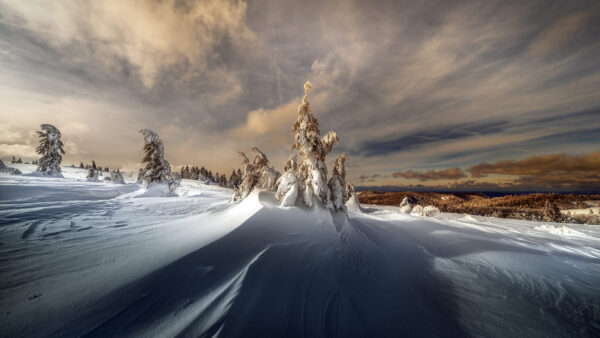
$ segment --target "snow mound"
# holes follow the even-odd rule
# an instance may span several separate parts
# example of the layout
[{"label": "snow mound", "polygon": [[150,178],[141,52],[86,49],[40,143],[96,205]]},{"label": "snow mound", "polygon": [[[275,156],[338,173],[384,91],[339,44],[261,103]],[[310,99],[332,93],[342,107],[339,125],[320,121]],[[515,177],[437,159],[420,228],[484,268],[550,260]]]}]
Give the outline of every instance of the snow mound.
[{"label": "snow mound", "polygon": [[565,226],[560,227],[556,227],[551,225],[544,224],[539,226],[534,227],[535,230],[545,231],[546,232],[557,235],[564,236],[572,236],[585,237],[586,235],[580,232]]},{"label": "snow mound", "polygon": [[431,205],[423,207],[419,205],[416,205],[416,206],[412,208],[411,215],[418,216],[430,217],[439,214],[440,210],[436,207]]},{"label": "snow mound", "polygon": [[19,175],[23,173],[18,169],[6,166],[3,161],[0,160],[0,173],[7,173],[11,175]]},{"label": "snow mound", "polygon": [[159,183],[155,182],[150,185],[141,193],[133,197],[137,198],[158,197],[176,197],[178,196],[175,192],[171,191],[169,184],[165,183]]}]

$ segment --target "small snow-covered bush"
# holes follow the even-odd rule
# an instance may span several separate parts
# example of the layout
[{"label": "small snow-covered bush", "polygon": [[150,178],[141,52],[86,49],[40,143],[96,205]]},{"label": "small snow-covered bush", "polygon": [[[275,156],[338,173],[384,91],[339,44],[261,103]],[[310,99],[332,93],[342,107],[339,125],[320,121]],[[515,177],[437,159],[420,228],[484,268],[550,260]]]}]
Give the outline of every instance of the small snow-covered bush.
[{"label": "small snow-covered bush", "polygon": [[112,171],[111,174],[110,179],[112,183],[119,184],[125,184],[124,179],[121,173],[120,172],[116,172]]},{"label": "small snow-covered bush", "polygon": [[20,175],[21,173],[22,172],[18,169],[6,166],[2,160],[0,160],[0,172],[7,173],[11,175]]},{"label": "small snow-covered bush", "polygon": [[359,198],[357,194],[353,185],[349,184],[347,184],[347,188],[346,188],[349,198],[345,203],[347,210],[355,212],[362,212],[362,207],[361,209]]},{"label": "small snow-covered bush", "polygon": [[424,207],[423,207],[419,205],[416,205],[412,208],[411,215],[420,216],[430,217],[435,215],[439,213],[441,211],[436,207],[431,205]]},{"label": "small snow-covered bush", "polygon": [[98,182],[99,180],[99,175],[97,170],[90,167],[87,174],[86,178],[88,182]]},{"label": "small snow-covered bush", "polygon": [[63,143],[61,140],[61,133],[56,127],[50,124],[42,124],[41,127],[42,131],[37,131],[38,135],[40,139],[38,147],[36,148],[36,152],[42,156],[39,160],[37,171],[47,176],[51,176],[62,177],[60,165],[62,161],[62,154],[66,154],[63,148]]},{"label": "small snow-covered bush", "polygon": [[410,214],[413,208],[409,200],[407,195],[402,201],[399,206],[400,208],[400,212],[404,214]]}]

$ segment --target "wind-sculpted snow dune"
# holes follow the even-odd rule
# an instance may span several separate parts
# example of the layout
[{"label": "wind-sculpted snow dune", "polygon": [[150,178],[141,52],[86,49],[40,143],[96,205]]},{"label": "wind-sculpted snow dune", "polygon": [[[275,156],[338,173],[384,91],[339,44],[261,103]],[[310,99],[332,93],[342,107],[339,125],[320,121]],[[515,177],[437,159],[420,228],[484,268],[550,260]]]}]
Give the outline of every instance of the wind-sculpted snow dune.
[{"label": "wind-sculpted snow dune", "polygon": [[[0,336],[142,336],[301,337],[497,336],[597,336],[600,332],[600,229],[596,226],[578,226],[566,236],[541,223],[446,214],[433,217],[408,216],[389,208],[365,208],[346,217],[316,208],[310,211],[293,207],[278,207],[271,192],[255,192],[239,204],[230,204],[228,190],[184,181],[177,197],[134,198],[137,192],[94,201],[41,202],[25,198],[1,201],[0,215],[2,222],[0,301]],[[20,234],[37,221],[38,225],[25,238]],[[109,184],[87,183],[110,190]],[[8,185],[2,176],[0,190]],[[35,220],[36,213],[47,216]]]}]

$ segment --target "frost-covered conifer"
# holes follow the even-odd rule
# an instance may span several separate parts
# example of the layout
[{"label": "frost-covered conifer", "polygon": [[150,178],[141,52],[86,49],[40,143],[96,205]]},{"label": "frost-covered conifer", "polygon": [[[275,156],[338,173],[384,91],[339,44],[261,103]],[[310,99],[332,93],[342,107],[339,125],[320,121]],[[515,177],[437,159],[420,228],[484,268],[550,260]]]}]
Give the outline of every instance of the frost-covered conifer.
[{"label": "frost-covered conifer", "polygon": [[296,154],[292,154],[288,159],[284,168],[285,172],[277,181],[277,189],[276,198],[281,202],[281,206],[295,206],[299,191],[299,186],[297,168],[298,170],[297,162],[297,158]]},{"label": "frost-covered conifer", "polygon": [[329,188],[331,192],[331,199],[333,207],[335,211],[346,211],[345,203],[349,199],[349,195],[347,190],[347,186],[345,178],[346,177],[345,162],[347,155],[346,153],[342,153],[336,160],[334,167],[332,171],[332,176],[328,183]]},{"label": "frost-covered conifer", "polygon": [[61,140],[61,133],[56,127],[50,124],[42,124],[41,127],[42,131],[37,132],[40,138],[39,144],[35,151],[42,156],[39,160],[38,168],[37,171],[49,176],[58,176],[62,177],[60,165],[62,161],[62,154],[66,154],[63,148],[63,143]]},{"label": "frost-covered conifer", "polygon": [[254,156],[252,163],[243,152],[239,152],[239,154],[242,158],[242,164],[244,169],[242,181],[234,192],[233,200],[235,201],[243,199],[249,195],[251,191],[255,188],[274,191],[276,188],[276,182],[280,175],[269,162],[265,154],[257,148],[253,146],[252,151]]},{"label": "frost-covered conifer", "polygon": [[158,135],[154,132],[148,129],[144,129],[140,130],[144,137],[144,149],[145,155],[142,161],[145,165],[138,177],[138,178],[143,180],[147,185],[149,185],[155,182],[168,184],[171,191],[175,190],[179,183],[171,174],[171,169],[169,163],[164,158],[164,146]]},{"label": "frost-covered conifer", "polygon": [[309,81],[304,84],[305,94],[302,99],[302,102],[298,108],[298,116],[292,127],[292,132],[295,132],[295,141],[292,146],[292,150],[297,150],[300,154],[302,160],[299,169],[299,177],[302,182],[303,194],[303,198],[306,205],[311,208],[314,203],[315,199],[327,208],[332,209],[333,207],[330,200],[330,190],[327,184],[327,169],[325,163],[325,157],[331,150],[338,138],[337,133],[330,131],[321,139],[318,121],[312,113],[308,99],[309,93],[312,87]]},{"label": "frost-covered conifer", "polygon": [[86,177],[87,181],[92,182],[96,182],[100,179],[98,177],[99,175],[98,170],[93,168],[89,168],[88,173]]}]

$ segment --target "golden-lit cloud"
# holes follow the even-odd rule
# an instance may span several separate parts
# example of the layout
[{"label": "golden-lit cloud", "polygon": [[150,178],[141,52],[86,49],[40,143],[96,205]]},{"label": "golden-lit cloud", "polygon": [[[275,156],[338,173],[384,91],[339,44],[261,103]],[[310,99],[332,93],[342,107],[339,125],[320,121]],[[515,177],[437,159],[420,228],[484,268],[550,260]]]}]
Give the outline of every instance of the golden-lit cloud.
[{"label": "golden-lit cloud", "polygon": [[544,56],[558,49],[564,43],[571,39],[575,38],[577,33],[581,30],[587,15],[585,12],[578,12],[565,16],[557,20],[545,30],[531,43],[529,52],[536,57]]},{"label": "golden-lit cloud", "polygon": [[249,112],[247,116],[244,124],[233,129],[229,132],[232,137],[239,140],[261,144],[264,149],[274,149],[281,145],[290,144],[292,139],[290,127],[294,121],[297,114],[298,100],[292,100],[286,104],[270,109],[260,109]]},{"label": "golden-lit cloud", "polygon": [[76,47],[80,58],[93,59],[96,65],[116,70],[121,67],[120,61],[124,60],[130,64],[142,83],[147,87],[153,87],[158,73],[180,63],[190,64],[194,71],[206,69],[207,58],[211,57],[212,48],[225,35],[234,42],[252,39],[252,32],[245,25],[246,3],[242,1],[214,0],[198,1],[109,0],[97,1],[19,1],[3,0],[9,10],[3,14],[5,22],[36,32],[49,44],[59,48]]}]

